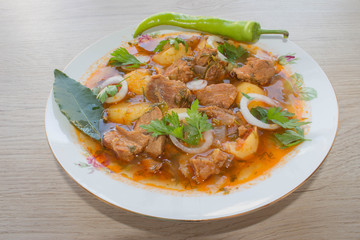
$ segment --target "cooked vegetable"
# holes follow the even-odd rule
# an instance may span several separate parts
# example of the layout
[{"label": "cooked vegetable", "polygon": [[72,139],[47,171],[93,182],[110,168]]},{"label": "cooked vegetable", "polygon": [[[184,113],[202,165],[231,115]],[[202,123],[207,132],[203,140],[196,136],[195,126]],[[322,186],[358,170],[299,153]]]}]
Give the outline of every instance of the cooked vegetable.
[{"label": "cooked vegetable", "polygon": [[[238,94],[237,97],[235,101],[239,107],[241,99],[244,95],[242,94],[257,93],[255,94],[265,95],[265,93],[263,89],[262,89],[258,86],[254,84],[246,82],[241,82],[241,83],[237,85]],[[252,108],[252,102],[250,102],[248,108]]]},{"label": "cooked vegetable", "polygon": [[289,34],[286,30],[265,30],[260,28],[260,24],[258,22],[250,21],[233,21],[216,18],[212,17],[196,16],[192,16],[184,14],[169,12],[163,12],[151,16],[142,21],[137,27],[133,36],[136,37],[146,30],[160,25],[170,25],[185,28],[197,30],[217,35],[219,35],[233,39],[237,41],[246,42],[255,42],[259,39],[261,34],[283,34],[284,37],[287,38]]},{"label": "cooked vegetable", "polygon": [[149,81],[151,74],[151,73],[149,70],[145,69],[137,69],[125,75],[126,83],[127,81],[129,91],[130,91],[138,95],[142,95],[143,93],[143,89],[145,89],[147,84]]},{"label": "cooked vegetable", "polygon": [[249,54],[248,51],[241,47],[240,45],[237,47],[234,46],[225,41],[223,45],[218,45],[218,47],[217,48],[220,53],[226,57],[226,60],[232,63],[234,63],[239,60],[241,59],[245,59],[247,58]]},{"label": "cooked vegetable", "polygon": [[131,69],[134,68],[139,68],[143,63],[141,62],[135,57],[128,52],[125,48],[121,47],[112,52],[111,55],[113,56],[109,61],[109,65],[119,67],[121,66],[127,68]]},{"label": "cooked vegetable", "polygon": [[253,93],[249,93],[248,96],[254,99],[250,100],[244,96],[241,100],[240,105],[241,112],[243,116],[248,123],[256,126],[260,128],[272,130],[279,128],[279,125],[275,124],[269,124],[264,122],[253,116],[250,112],[248,108],[248,104],[255,99],[266,103],[270,105],[276,106],[277,105],[275,101],[268,97],[263,95]]},{"label": "cooked vegetable", "polygon": [[103,107],[100,101],[96,97],[90,89],[84,86],[80,83],[70,78],[62,72],[56,69],[54,72],[55,80],[53,87],[54,95],[55,100],[58,105],[61,112],[67,117],[69,121],[73,124],[79,129],[89,136],[97,140],[100,140],[101,136],[99,128],[99,122],[102,118],[103,111]]},{"label": "cooked vegetable", "polygon": [[294,118],[290,118],[294,116],[294,114],[289,112],[286,110],[282,109],[279,107],[272,107],[268,109],[266,109],[262,107],[251,108],[251,113],[259,119],[265,123],[272,122],[277,124],[286,129],[291,129],[302,126],[303,125],[309,124],[311,122],[300,122],[298,119]]},{"label": "cooked vegetable", "polygon": [[225,150],[228,153],[232,154],[238,158],[241,159],[245,159],[255,153],[256,153],[258,146],[259,142],[259,138],[256,126],[254,129],[245,140],[240,139],[239,141],[235,142],[227,142],[224,144]]},{"label": "cooked vegetable", "polygon": [[205,88],[207,85],[207,81],[205,80],[192,80],[194,81],[187,82],[186,85],[188,89],[193,90],[199,90]]},{"label": "cooked vegetable", "polygon": [[115,123],[126,124],[130,124],[141,116],[147,111],[151,109],[151,107],[150,103],[143,102],[137,103],[124,102],[120,102],[120,103],[115,104],[106,109],[107,119],[108,120]]},{"label": "cooked vegetable", "polygon": [[[118,102],[122,100],[126,97],[128,90],[127,80],[120,76],[114,76],[104,81],[101,85],[106,87],[100,87],[100,90],[98,94],[97,93],[97,98],[103,103],[114,103]],[[114,84],[115,82],[115,85],[111,85]]]},{"label": "cooked vegetable", "polygon": [[179,115],[184,116],[183,113],[178,114],[172,110],[171,114],[166,115],[162,120],[154,120],[150,122],[150,124],[140,126],[144,129],[153,134],[153,136],[168,135],[173,136],[191,145],[198,145],[200,140],[203,138],[202,133],[207,131],[212,128],[211,124],[207,120],[207,116],[197,111],[199,102],[196,99],[192,104],[190,109],[187,109],[187,113],[188,117],[185,117],[186,123],[182,123],[179,118]]},{"label": "cooked vegetable", "polygon": [[153,52],[161,52],[166,44],[169,44],[170,46],[174,46],[175,50],[179,50],[179,44],[183,44],[185,47],[185,52],[189,51],[188,50],[188,45],[184,39],[177,37],[175,38],[169,38],[165,40],[162,40],[156,47]]},{"label": "cooked vegetable", "polygon": [[174,46],[164,51],[162,51],[158,53],[153,56],[153,61],[161,65],[167,66],[172,64],[172,63],[186,55],[186,49],[184,45],[182,44],[180,44],[178,50],[176,50]]},{"label": "cooked vegetable", "polygon": [[282,134],[276,133],[275,136],[277,140],[281,143],[283,148],[291,147],[292,146],[296,145],[305,141],[310,141],[309,139],[305,139],[304,134],[304,130],[300,128],[296,128],[293,130],[287,130],[283,133]]}]

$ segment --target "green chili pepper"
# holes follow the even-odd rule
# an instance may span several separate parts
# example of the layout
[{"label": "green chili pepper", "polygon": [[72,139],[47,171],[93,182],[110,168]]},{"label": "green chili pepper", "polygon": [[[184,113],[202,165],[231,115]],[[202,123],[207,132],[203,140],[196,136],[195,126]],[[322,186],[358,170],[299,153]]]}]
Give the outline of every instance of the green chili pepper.
[{"label": "green chili pepper", "polygon": [[260,24],[254,21],[232,21],[211,17],[196,16],[192,16],[184,14],[169,12],[163,12],[151,16],[142,21],[138,26],[134,34],[134,38],[139,35],[146,30],[156,26],[163,25],[170,25],[190,29],[201,31],[212,34],[219,35],[233,39],[237,41],[246,42],[256,42],[259,38],[261,34],[283,34],[284,38],[287,38],[289,34],[287,30],[267,30],[261,29]]}]

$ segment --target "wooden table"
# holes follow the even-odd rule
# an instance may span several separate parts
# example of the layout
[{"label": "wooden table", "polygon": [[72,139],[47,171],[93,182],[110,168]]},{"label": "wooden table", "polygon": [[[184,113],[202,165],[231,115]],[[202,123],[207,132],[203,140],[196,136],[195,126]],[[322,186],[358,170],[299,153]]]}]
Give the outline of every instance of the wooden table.
[{"label": "wooden table", "polygon": [[[196,1],[192,0],[174,1],[131,1],[113,0],[109,1],[39,0],[28,1],[12,0],[1,0],[0,5],[0,78],[1,84],[0,123],[0,239],[212,239],[360,239],[360,146],[360,109],[359,105],[360,89],[360,4],[360,0],[306,1],[245,1],[218,0]],[[106,35],[118,30],[124,26],[136,24],[150,14],[167,10],[202,15],[209,15],[232,19],[257,20],[266,28],[285,28],[291,33],[290,39],[299,45],[319,63],[334,86],[340,106],[340,125],[336,141],[331,152],[317,173],[293,194],[271,206],[251,214],[226,220],[194,223],[159,220],[145,217],[114,208],[100,201],[85,191],[69,178],[55,160],[47,143],[44,128],[44,114],[45,106],[53,81],[53,68],[61,69],[78,53],[90,44]]]}]

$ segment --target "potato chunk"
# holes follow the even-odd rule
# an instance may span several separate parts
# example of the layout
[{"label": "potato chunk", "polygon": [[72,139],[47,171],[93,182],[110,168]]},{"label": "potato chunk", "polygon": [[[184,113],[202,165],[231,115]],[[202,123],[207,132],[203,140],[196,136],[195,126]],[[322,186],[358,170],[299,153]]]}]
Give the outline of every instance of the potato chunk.
[{"label": "potato chunk", "polygon": [[115,104],[106,109],[107,117],[108,120],[112,122],[128,125],[137,119],[141,116],[147,111],[151,109],[150,103],[136,103],[120,102],[122,103]]},{"label": "potato chunk", "polygon": [[226,152],[235,156],[236,158],[241,159],[245,159],[255,153],[257,150],[259,142],[259,138],[256,126],[254,129],[245,140],[244,142],[239,144],[238,142],[228,142],[224,144],[225,149],[225,153]]},{"label": "potato chunk", "polygon": [[125,75],[124,78],[127,82],[129,90],[130,91],[138,95],[142,95],[146,88],[147,83],[149,82],[151,74],[149,70],[145,69],[137,69]]},{"label": "potato chunk", "polygon": [[164,66],[168,66],[170,65],[177,60],[186,55],[186,51],[184,46],[183,44],[179,44],[179,48],[177,51],[174,46],[171,47],[166,50],[160,52],[154,55],[152,59],[157,63]]}]

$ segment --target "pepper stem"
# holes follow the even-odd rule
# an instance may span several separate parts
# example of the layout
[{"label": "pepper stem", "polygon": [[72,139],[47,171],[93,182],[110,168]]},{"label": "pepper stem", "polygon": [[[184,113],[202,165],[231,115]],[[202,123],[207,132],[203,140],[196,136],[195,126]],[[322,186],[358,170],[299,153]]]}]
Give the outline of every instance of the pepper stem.
[{"label": "pepper stem", "polygon": [[272,30],[260,29],[259,32],[261,34],[283,34],[284,39],[285,38],[288,38],[289,34],[289,32],[285,30]]}]

